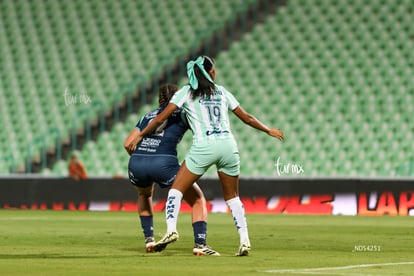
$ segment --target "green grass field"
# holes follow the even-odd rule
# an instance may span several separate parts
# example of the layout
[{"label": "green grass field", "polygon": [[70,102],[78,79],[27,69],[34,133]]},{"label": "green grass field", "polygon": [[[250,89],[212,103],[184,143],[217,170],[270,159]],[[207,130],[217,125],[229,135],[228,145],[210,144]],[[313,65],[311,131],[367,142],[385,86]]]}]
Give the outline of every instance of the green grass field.
[{"label": "green grass field", "polygon": [[[208,242],[215,249],[221,253],[220,257],[198,257],[192,255],[193,240],[192,235],[191,218],[189,214],[181,214],[179,221],[180,240],[168,246],[163,253],[145,253],[142,233],[135,213],[123,212],[30,211],[0,210],[0,275],[211,275],[382,275],[414,275],[414,217],[351,217],[329,216],[247,215],[252,246],[251,254],[247,257],[234,257],[238,245],[238,236],[230,214],[209,214]],[[155,231],[159,239],[165,230],[164,213],[157,213],[155,217]]]}]

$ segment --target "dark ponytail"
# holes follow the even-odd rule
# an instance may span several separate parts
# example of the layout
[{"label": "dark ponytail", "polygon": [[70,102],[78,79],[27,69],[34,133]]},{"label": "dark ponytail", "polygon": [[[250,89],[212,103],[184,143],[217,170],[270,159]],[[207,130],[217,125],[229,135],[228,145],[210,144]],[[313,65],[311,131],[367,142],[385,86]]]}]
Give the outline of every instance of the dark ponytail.
[{"label": "dark ponytail", "polygon": [[[194,72],[196,77],[198,81],[198,88],[196,89],[191,88],[191,93],[193,100],[197,97],[204,97],[202,96],[209,97],[215,94],[215,85],[214,83],[209,81],[203,74],[200,68],[196,65],[194,65]],[[204,61],[203,66],[205,70],[207,73],[212,69],[214,68],[214,60],[206,56],[204,56]]]},{"label": "dark ponytail", "polygon": [[176,85],[172,84],[164,84],[159,88],[158,95],[159,106],[162,106],[168,103],[172,97],[178,89],[178,88]]}]

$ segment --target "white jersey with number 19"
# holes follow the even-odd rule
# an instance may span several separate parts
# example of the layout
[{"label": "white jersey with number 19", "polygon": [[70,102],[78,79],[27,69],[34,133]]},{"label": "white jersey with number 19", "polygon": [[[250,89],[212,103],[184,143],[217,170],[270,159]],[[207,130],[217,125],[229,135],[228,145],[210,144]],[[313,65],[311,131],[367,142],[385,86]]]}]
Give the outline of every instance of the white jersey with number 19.
[{"label": "white jersey with number 19", "polygon": [[183,109],[188,120],[190,127],[193,132],[193,142],[209,140],[233,138],[230,127],[230,123],[228,115],[228,110],[233,110],[239,106],[239,103],[232,94],[223,87],[216,84],[215,94],[209,97],[200,97],[192,98],[190,86],[186,85],[174,94],[174,95],[170,102]]}]

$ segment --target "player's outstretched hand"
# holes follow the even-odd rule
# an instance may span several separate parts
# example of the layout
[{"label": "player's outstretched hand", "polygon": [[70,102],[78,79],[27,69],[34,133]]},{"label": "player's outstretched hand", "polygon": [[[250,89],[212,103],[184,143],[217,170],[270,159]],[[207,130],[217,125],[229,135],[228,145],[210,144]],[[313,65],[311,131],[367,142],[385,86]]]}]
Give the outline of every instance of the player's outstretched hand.
[{"label": "player's outstretched hand", "polygon": [[280,130],[276,128],[271,128],[273,129],[270,129],[268,133],[269,135],[278,139],[282,141],[283,141],[285,137],[284,138],[284,133]]}]

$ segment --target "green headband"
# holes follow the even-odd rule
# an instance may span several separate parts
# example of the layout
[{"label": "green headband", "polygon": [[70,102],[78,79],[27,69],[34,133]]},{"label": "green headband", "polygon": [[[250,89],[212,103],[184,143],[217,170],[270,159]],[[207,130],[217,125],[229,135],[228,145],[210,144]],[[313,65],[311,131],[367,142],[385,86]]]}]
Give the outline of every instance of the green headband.
[{"label": "green headband", "polygon": [[198,87],[198,80],[195,74],[194,70],[194,66],[197,65],[200,69],[202,73],[206,78],[206,79],[212,83],[214,83],[210,76],[206,71],[203,65],[205,58],[206,57],[200,56],[194,61],[189,61],[187,64],[187,73],[189,80],[190,85],[192,88],[193,89],[197,89]]}]

